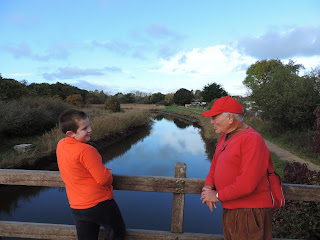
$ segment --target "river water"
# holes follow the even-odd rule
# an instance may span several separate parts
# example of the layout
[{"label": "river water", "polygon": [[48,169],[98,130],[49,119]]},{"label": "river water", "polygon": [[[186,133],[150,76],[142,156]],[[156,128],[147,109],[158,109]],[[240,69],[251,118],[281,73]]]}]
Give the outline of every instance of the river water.
[{"label": "river water", "polygon": [[[106,166],[112,168],[113,174],[128,175],[174,176],[175,162],[184,162],[187,167],[187,177],[196,178],[205,178],[209,170],[211,157],[209,153],[216,146],[207,146],[201,137],[200,129],[177,118],[170,118],[158,115],[155,119],[151,129],[145,129],[100,151]],[[0,190],[0,219],[10,221],[31,222],[65,224],[73,224],[65,189],[61,188],[29,187],[15,186]],[[127,228],[171,231],[172,193],[162,193],[127,191],[119,191],[115,190],[114,194],[123,216]],[[222,226],[221,221],[222,209],[220,203],[213,213],[201,202],[199,194],[187,194],[185,199],[184,232],[194,232],[201,233],[222,234]],[[5,240],[14,238],[1,238]]]}]

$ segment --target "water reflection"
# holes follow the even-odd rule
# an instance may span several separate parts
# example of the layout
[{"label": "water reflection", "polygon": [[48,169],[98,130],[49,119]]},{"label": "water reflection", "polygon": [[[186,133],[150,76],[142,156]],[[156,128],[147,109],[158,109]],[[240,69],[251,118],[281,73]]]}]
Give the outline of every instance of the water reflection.
[{"label": "water reflection", "polygon": [[[173,117],[166,118],[162,115],[155,117],[152,129],[146,129],[128,137],[124,140],[114,144],[100,151],[106,165],[112,168],[114,174],[133,175],[174,176],[174,166],[176,162],[184,162],[187,166],[187,177],[200,178],[205,178],[210,166],[211,157],[207,157],[208,147],[201,138],[200,130],[187,122]],[[18,187],[13,187],[9,190],[1,190],[0,218],[1,220],[73,224],[72,218],[64,189],[52,188]],[[128,228],[163,230],[171,230],[172,193],[158,193],[123,191],[115,191],[115,198],[119,205]],[[221,206],[212,213],[205,205],[201,204],[200,195],[187,195],[185,205],[184,232],[191,232],[214,233],[222,234],[221,217]],[[211,143],[213,149],[216,147]]]},{"label": "water reflection", "polygon": [[103,160],[105,164],[106,163],[113,159],[114,159],[124,154],[128,151],[136,144],[140,141],[143,141],[143,139],[150,135],[151,131],[151,125],[150,127],[146,127],[135,133],[126,137],[125,139],[121,140],[121,142],[113,144],[109,147],[103,148],[104,149],[99,149],[100,154],[103,156]]},{"label": "water reflection", "polygon": [[1,186],[0,184],[0,192],[1,200],[0,213],[2,212],[9,215],[13,212],[18,208],[21,207],[21,202],[28,202],[32,201],[31,199],[38,195],[38,194],[46,189],[45,187],[35,187],[29,188],[31,187],[17,186]]}]

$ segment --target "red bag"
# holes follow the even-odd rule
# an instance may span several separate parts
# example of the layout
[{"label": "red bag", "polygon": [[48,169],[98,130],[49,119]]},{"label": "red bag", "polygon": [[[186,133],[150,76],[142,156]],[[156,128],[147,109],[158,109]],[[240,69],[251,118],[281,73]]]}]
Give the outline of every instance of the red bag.
[{"label": "red bag", "polygon": [[285,200],[282,189],[282,183],[281,178],[276,172],[275,174],[274,168],[271,157],[269,157],[269,165],[267,171],[267,176],[272,199],[273,201],[273,209],[276,210],[285,205]]}]

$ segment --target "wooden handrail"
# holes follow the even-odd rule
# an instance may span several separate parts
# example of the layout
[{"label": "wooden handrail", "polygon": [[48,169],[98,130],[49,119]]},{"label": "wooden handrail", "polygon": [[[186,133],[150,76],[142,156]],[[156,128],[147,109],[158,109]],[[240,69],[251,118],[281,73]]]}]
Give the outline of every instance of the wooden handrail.
[{"label": "wooden handrail", "polygon": [[[114,180],[113,185],[115,190],[145,191],[150,192],[177,193],[196,194],[200,194],[205,180],[197,178],[182,178],[168,177],[146,176],[113,175]],[[63,187],[65,186],[58,171],[23,170],[7,169],[0,169],[0,184],[11,185],[39,186],[56,187]],[[320,186],[314,185],[288,184],[283,183],[283,190],[286,200],[295,200],[319,202],[320,200]]]},{"label": "wooden handrail", "polygon": [[[7,221],[0,221],[0,236],[9,237],[20,237],[38,239],[56,239],[75,240],[77,239],[76,230],[75,226],[71,225],[55,224],[35,223]],[[172,240],[176,239],[183,240],[224,240],[222,235],[209,234],[189,233],[174,233],[167,231],[146,230],[136,229],[127,229],[125,239],[136,240],[148,240],[152,239],[159,240],[161,239],[166,240]],[[105,232],[102,227],[99,236],[99,240],[101,240],[104,238]]]},{"label": "wooden handrail", "polygon": [[[186,167],[184,163],[177,163],[175,167],[175,177],[139,176],[113,175],[114,180],[113,185],[115,190],[145,191],[152,192],[156,192],[173,193],[172,221],[171,232],[163,231],[129,229],[126,234],[126,239],[140,240],[149,239],[174,239],[189,240],[193,239],[206,240],[222,240],[224,236],[213,234],[183,233],[184,198],[186,194],[200,194],[205,180],[196,178],[186,178]],[[75,226],[71,225],[36,223],[28,223],[4,221],[0,221],[0,236],[13,237],[22,237],[38,239],[76,239],[76,233]],[[58,171],[23,170],[9,169],[0,169],[0,184],[9,185],[41,186],[52,187],[65,187]],[[295,200],[320,202],[320,186],[311,185],[289,184],[283,184],[283,190],[286,200]],[[99,239],[103,239],[104,231],[102,230]]]}]

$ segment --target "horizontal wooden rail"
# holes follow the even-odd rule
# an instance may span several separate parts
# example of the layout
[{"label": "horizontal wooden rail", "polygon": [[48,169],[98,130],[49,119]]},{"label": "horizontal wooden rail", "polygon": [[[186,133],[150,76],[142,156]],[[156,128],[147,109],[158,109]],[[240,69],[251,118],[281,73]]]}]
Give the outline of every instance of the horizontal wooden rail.
[{"label": "horizontal wooden rail", "polygon": [[[152,192],[156,192],[173,193],[174,197],[173,202],[173,208],[171,232],[167,231],[142,230],[132,229],[127,230],[126,239],[135,240],[156,239],[167,240],[171,239],[190,240],[210,240],[223,239],[222,235],[194,233],[183,233],[184,194],[200,194],[205,179],[191,178],[185,178],[186,167],[184,163],[177,163],[175,169],[175,177],[134,176],[118,175],[113,175],[114,179],[113,185],[115,190],[145,191]],[[67,239],[69,240],[76,239],[76,230],[74,225],[34,223],[0,221],[0,236],[9,237],[20,237],[38,239]],[[65,187],[58,171],[20,170],[14,170],[0,169],[0,184],[9,185],[41,186],[50,187]],[[316,202],[320,201],[320,186],[309,185],[283,184],[283,189],[286,200],[293,200],[312,201]],[[103,239],[105,233],[102,228],[99,239]]]},{"label": "horizontal wooden rail", "polygon": [[[200,194],[205,180],[196,178],[182,178],[166,177],[144,176],[113,175],[114,179],[113,185],[115,190],[145,191],[152,192],[175,193]],[[0,184],[11,185],[39,186],[56,187],[65,187],[58,171],[21,170],[14,170],[0,169]],[[320,186],[314,185],[286,184],[283,184],[283,190],[286,200],[295,200],[320,202]]]},{"label": "horizontal wooden rail", "polygon": [[[34,223],[20,222],[0,221],[0,236],[11,237],[11,236],[28,238],[39,239],[55,239],[76,240],[77,238],[76,230],[75,226],[71,225],[54,224]],[[223,235],[208,234],[188,233],[173,233],[169,231],[142,230],[137,229],[127,229],[125,239],[136,240],[148,240],[152,239],[155,240],[172,240],[176,239],[187,240],[223,240]],[[105,234],[105,232],[102,227],[99,236],[99,240],[102,240]]]}]

